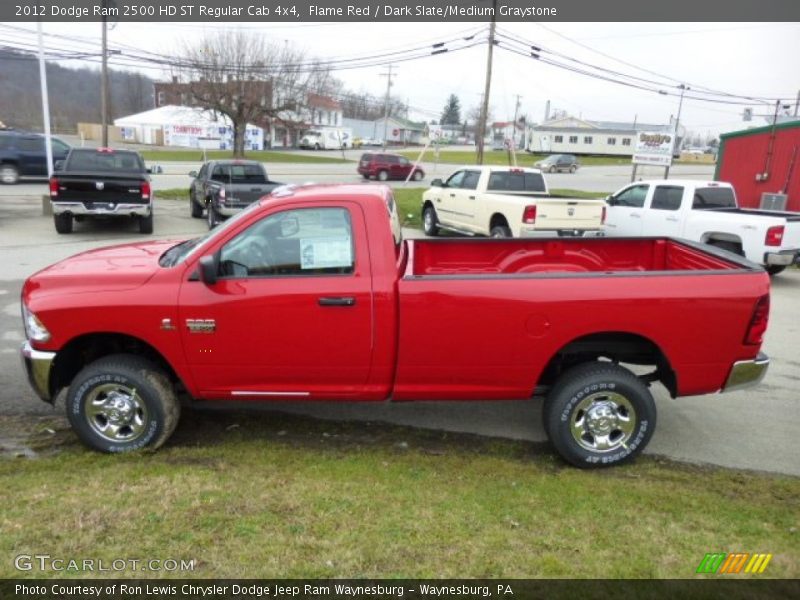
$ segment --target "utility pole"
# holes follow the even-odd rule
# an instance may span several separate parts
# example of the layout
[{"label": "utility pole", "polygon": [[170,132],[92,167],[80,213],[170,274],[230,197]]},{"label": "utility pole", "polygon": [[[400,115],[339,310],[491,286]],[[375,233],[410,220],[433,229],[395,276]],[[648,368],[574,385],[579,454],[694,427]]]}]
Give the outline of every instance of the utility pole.
[{"label": "utility pole", "polygon": [[49,100],[46,73],[46,66],[44,56],[42,22],[40,18],[37,23],[38,41],[38,51],[40,82],[42,100],[43,122],[45,137],[45,144],[48,178],[52,176],[53,172],[53,161],[49,106]]},{"label": "utility pole", "polygon": [[484,143],[486,131],[486,123],[488,115],[488,110],[491,82],[491,76],[493,56],[493,48],[495,43],[497,0],[493,0],[493,14],[490,26],[488,43],[487,62],[484,92],[478,131],[476,164],[482,165],[484,158]]},{"label": "utility pole", "polygon": [[108,72],[107,57],[108,53],[107,48],[107,18],[105,14],[107,6],[107,0],[102,0],[102,6],[105,11],[101,21],[102,31],[102,45],[101,78],[101,109],[102,147],[108,147]]},{"label": "utility pole", "polygon": [[[681,90],[678,110],[675,122],[674,137],[674,142],[678,144],[679,126],[681,113],[684,94],[686,91],[691,89],[690,87],[684,84],[681,84],[677,87]],[[670,167],[669,163],[665,168],[665,179],[668,179],[669,175]],[[671,165],[671,161],[672,157],[670,157],[670,163]],[[680,147],[677,149],[680,150]]]},{"label": "utility pole", "polygon": [[516,150],[517,122],[520,105],[521,95],[516,94],[516,101],[514,115],[512,125],[512,131],[510,143],[508,148],[509,156],[509,163],[517,167]]},{"label": "utility pole", "polygon": [[384,109],[384,128],[382,149],[385,151],[387,146],[388,124],[390,93],[392,82],[392,76],[393,64],[388,64],[388,73],[382,73],[381,77],[387,77],[387,85]]}]

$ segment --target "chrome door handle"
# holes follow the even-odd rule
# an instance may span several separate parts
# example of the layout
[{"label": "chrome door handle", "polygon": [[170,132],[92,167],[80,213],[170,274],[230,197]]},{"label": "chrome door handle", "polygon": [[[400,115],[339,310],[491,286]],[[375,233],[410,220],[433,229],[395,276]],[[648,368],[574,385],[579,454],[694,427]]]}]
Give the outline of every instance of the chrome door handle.
[{"label": "chrome door handle", "polygon": [[321,297],[317,300],[320,306],[343,306],[347,307],[354,306],[357,300],[353,297]]},{"label": "chrome door handle", "polygon": [[641,215],[632,213],[630,215],[631,218],[641,218]]}]

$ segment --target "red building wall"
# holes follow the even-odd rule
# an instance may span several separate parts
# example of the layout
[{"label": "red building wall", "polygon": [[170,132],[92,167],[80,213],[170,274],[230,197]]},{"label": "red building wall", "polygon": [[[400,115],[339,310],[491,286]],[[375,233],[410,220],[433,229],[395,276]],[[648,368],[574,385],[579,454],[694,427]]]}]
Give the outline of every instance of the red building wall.
[{"label": "red building wall", "polygon": [[[787,210],[800,212],[800,120],[776,125],[774,129],[770,126],[730,133],[722,135],[715,179],[733,183],[741,207],[758,208],[763,192],[776,193],[781,192],[785,186],[788,194]],[[766,172],[770,175],[766,180],[756,181],[756,174]],[[767,168],[767,160],[771,137],[773,141],[771,157]],[[795,164],[790,176],[790,164],[796,148]]]}]

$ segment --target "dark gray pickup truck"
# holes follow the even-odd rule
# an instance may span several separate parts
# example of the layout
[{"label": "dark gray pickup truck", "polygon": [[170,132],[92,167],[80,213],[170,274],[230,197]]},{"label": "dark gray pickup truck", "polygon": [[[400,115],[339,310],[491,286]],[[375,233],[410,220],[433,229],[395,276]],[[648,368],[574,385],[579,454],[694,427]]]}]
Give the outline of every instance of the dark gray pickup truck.
[{"label": "dark gray pickup truck", "polygon": [[256,161],[240,160],[209,161],[203,165],[199,172],[191,171],[188,175],[194,179],[190,186],[190,215],[195,218],[202,218],[205,209],[209,228],[211,229],[224,219],[233,215],[283,184],[278,182],[270,181],[262,164]]},{"label": "dark gray pickup truck", "polygon": [[107,148],[72,148],[64,161],[56,161],[56,169],[50,180],[50,196],[56,232],[63,234],[72,233],[74,220],[80,221],[88,218],[126,217],[137,220],[140,233],[149,234],[153,232],[153,208],[150,178],[142,158],[137,152]]}]

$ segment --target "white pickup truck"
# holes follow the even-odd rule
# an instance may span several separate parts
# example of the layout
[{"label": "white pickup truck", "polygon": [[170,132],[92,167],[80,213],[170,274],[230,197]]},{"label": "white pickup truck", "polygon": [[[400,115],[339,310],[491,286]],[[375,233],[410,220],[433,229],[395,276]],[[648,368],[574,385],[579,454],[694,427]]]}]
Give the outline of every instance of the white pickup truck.
[{"label": "white pickup truck", "polygon": [[423,224],[426,235],[435,236],[441,228],[471,235],[486,235],[499,238],[545,235],[580,235],[601,230],[606,209],[604,201],[550,196],[546,182],[539,169],[512,167],[475,166],[459,169],[444,182],[440,179],[433,180],[430,188],[423,194],[422,205]]},{"label": "white pickup truck", "polygon": [[795,261],[800,250],[800,214],[794,213],[738,208],[734,188],[729,183],[671,179],[663,180],[639,181],[628,185],[606,199],[608,206],[605,234],[609,236],[664,236],[677,237],[709,244],[744,256],[753,262],[763,265],[770,274],[777,274]]}]

